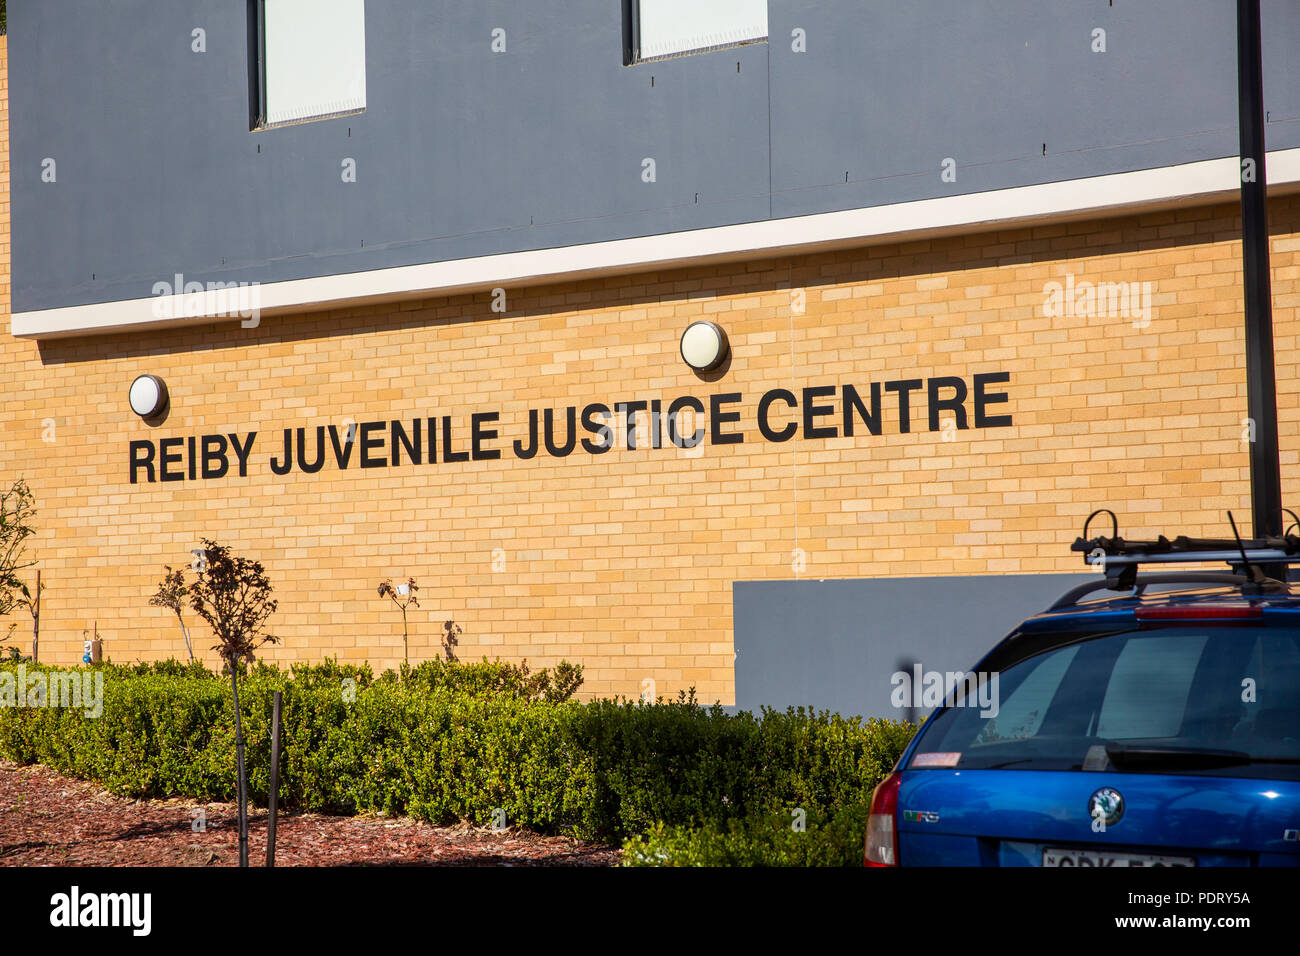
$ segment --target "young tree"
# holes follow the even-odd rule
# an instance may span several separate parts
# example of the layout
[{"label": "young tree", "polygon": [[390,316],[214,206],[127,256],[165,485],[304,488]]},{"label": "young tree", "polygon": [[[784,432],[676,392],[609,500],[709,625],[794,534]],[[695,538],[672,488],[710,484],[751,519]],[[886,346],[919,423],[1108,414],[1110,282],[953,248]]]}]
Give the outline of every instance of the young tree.
[{"label": "young tree", "polygon": [[411,606],[420,607],[416,594],[418,588],[414,578],[410,577],[405,585],[406,593],[401,595],[398,589],[401,585],[394,587],[390,579],[386,579],[378,585],[378,595],[382,598],[387,596],[402,613],[403,626],[404,660],[409,667],[409,641],[407,615],[407,609]]},{"label": "young tree", "polygon": [[34,497],[24,480],[18,479],[7,489],[0,492],[0,616],[7,615],[20,605],[24,598],[30,598],[30,592],[17,573],[33,566],[36,562],[25,558],[26,541],[36,532],[32,522],[35,516]]},{"label": "young tree", "polygon": [[180,624],[190,662],[195,660],[188,628],[183,619],[183,609],[190,591],[184,581],[184,576],[181,570],[175,570],[170,566],[165,566],[166,573],[156,592],[149,600],[149,605],[170,610],[176,615]]},{"label": "young tree", "polygon": [[41,579],[41,572],[37,570],[34,589],[30,590],[25,585],[21,586],[22,596],[17,603],[27,611],[33,620],[33,633],[31,659],[34,663],[39,661],[39,631],[41,596],[46,588]]},{"label": "young tree", "polygon": [[226,662],[230,670],[235,717],[240,866],[245,868],[248,864],[247,784],[238,692],[238,670],[241,663],[254,661],[254,650],[267,643],[277,643],[279,639],[265,631],[266,622],[278,605],[271,595],[273,590],[260,563],[232,554],[228,548],[205,538],[193,564],[197,580],[187,589],[191,607],[212,629],[218,641],[213,647]]}]

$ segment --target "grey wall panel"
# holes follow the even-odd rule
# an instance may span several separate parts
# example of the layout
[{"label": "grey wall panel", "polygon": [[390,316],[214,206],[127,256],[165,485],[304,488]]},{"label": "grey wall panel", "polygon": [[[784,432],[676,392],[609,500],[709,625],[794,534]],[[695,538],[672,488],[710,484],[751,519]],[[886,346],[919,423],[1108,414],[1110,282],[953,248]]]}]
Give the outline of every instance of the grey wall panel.
[{"label": "grey wall panel", "polygon": [[737,582],[733,585],[736,708],[755,711],[762,707],[809,706],[842,714],[902,718],[891,702],[891,678],[903,659],[918,661],[925,670],[967,672],[1004,636],[1029,615],[1041,612],[1072,586],[1099,577],[1094,574],[1032,574],[986,576]]},{"label": "grey wall panel", "polygon": [[[778,217],[920,199],[1132,170],[1236,154],[1235,6],[1215,0],[1155,0],[1144,4],[1046,3],[1036,0],[983,3],[943,0],[897,5],[772,0],[773,206]],[[807,53],[791,52],[790,34],[796,26],[807,30]],[[940,182],[940,163],[949,156],[958,161],[956,182]],[[1106,53],[1091,52],[1092,29],[1106,30]],[[1270,22],[1300,20],[1274,3]],[[1273,62],[1291,59],[1278,49]]]},{"label": "grey wall panel", "polygon": [[[859,0],[772,0],[772,42],[623,67],[622,14],[618,0],[479,0],[372,0],[367,5],[368,109],[359,115],[267,131],[247,131],[247,12],[241,0],[11,0],[9,12],[13,307],[22,311],[141,297],[178,271],[190,279],[265,282],[630,237],[1041,182],[1231,155],[1236,152],[1233,5],[1215,0],[1152,0],[1144,4],[989,2],[863,3]],[[1264,0],[1266,100],[1270,149],[1300,145],[1300,4]],[[937,163],[947,155],[959,160],[957,183],[940,183]],[[1106,55],[1087,50],[1093,25],[1108,29]],[[493,55],[488,44],[495,27],[507,30],[508,52]],[[189,37],[196,26],[207,31],[207,53],[193,54]],[[807,30],[808,52],[791,52],[790,30]],[[57,184],[39,180],[45,156],[58,162]],[[342,184],[340,163],[355,158],[359,181]],[[642,183],[640,162],[656,159],[658,182]]]},{"label": "grey wall panel", "polygon": [[1264,91],[1266,118],[1266,145],[1269,150],[1300,147],[1300,5],[1293,0],[1261,0],[1262,46]]}]

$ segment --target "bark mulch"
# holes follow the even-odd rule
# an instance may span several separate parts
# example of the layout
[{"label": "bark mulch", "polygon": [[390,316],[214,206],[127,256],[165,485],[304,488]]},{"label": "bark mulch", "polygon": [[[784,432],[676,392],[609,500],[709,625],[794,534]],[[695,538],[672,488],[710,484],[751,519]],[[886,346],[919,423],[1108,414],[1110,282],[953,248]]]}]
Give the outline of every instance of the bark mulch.
[{"label": "bark mulch", "polygon": [[[64,777],[43,766],[21,766],[0,760],[0,866],[235,866],[238,862],[236,811],[234,803],[202,803],[183,799],[139,800],[117,797],[92,784]],[[610,866],[619,864],[619,848],[514,830],[497,833],[470,826],[437,827],[407,818],[355,817],[281,813],[277,820],[276,866]],[[249,865],[266,865],[266,810],[250,808]]]}]

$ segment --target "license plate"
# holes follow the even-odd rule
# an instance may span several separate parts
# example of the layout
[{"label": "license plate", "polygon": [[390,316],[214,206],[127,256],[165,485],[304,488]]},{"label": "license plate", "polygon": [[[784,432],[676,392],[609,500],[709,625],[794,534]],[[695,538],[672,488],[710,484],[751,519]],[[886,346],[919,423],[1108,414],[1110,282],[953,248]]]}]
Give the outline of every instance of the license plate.
[{"label": "license plate", "polygon": [[1042,867],[1187,867],[1196,866],[1193,858],[1172,856],[1120,853],[1116,852],[1050,848],[1044,848],[1042,852]]}]

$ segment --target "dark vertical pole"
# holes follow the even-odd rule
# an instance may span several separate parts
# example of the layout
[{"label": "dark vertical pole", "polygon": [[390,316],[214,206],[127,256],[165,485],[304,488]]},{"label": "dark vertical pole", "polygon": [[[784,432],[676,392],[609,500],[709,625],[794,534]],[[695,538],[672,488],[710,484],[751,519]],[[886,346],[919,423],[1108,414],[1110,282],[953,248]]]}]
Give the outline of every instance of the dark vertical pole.
[{"label": "dark vertical pole", "polygon": [[273,695],[273,715],[271,749],[270,785],[267,847],[267,867],[273,867],[275,859],[280,752],[281,692],[277,690]]},{"label": "dark vertical pole", "polygon": [[41,595],[42,588],[41,583],[41,572],[38,568],[36,572],[36,588],[33,609],[33,628],[32,659],[33,663],[39,663],[39,626]]},{"label": "dark vertical pole", "polygon": [[237,683],[237,667],[236,660],[232,655],[229,659],[231,671],[233,700],[235,721],[235,735],[237,770],[237,817],[239,860],[239,867],[248,867],[248,836],[246,811],[247,799],[244,747]]},{"label": "dark vertical pole", "polygon": [[1265,139],[1262,98],[1260,0],[1237,0],[1237,20],[1240,158],[1246,365],[1248,415],[1254,427],[1249,450],[1254,536],[1282,534],[1282,506],[1269,256],[1269,238],[1266,209]]}]

